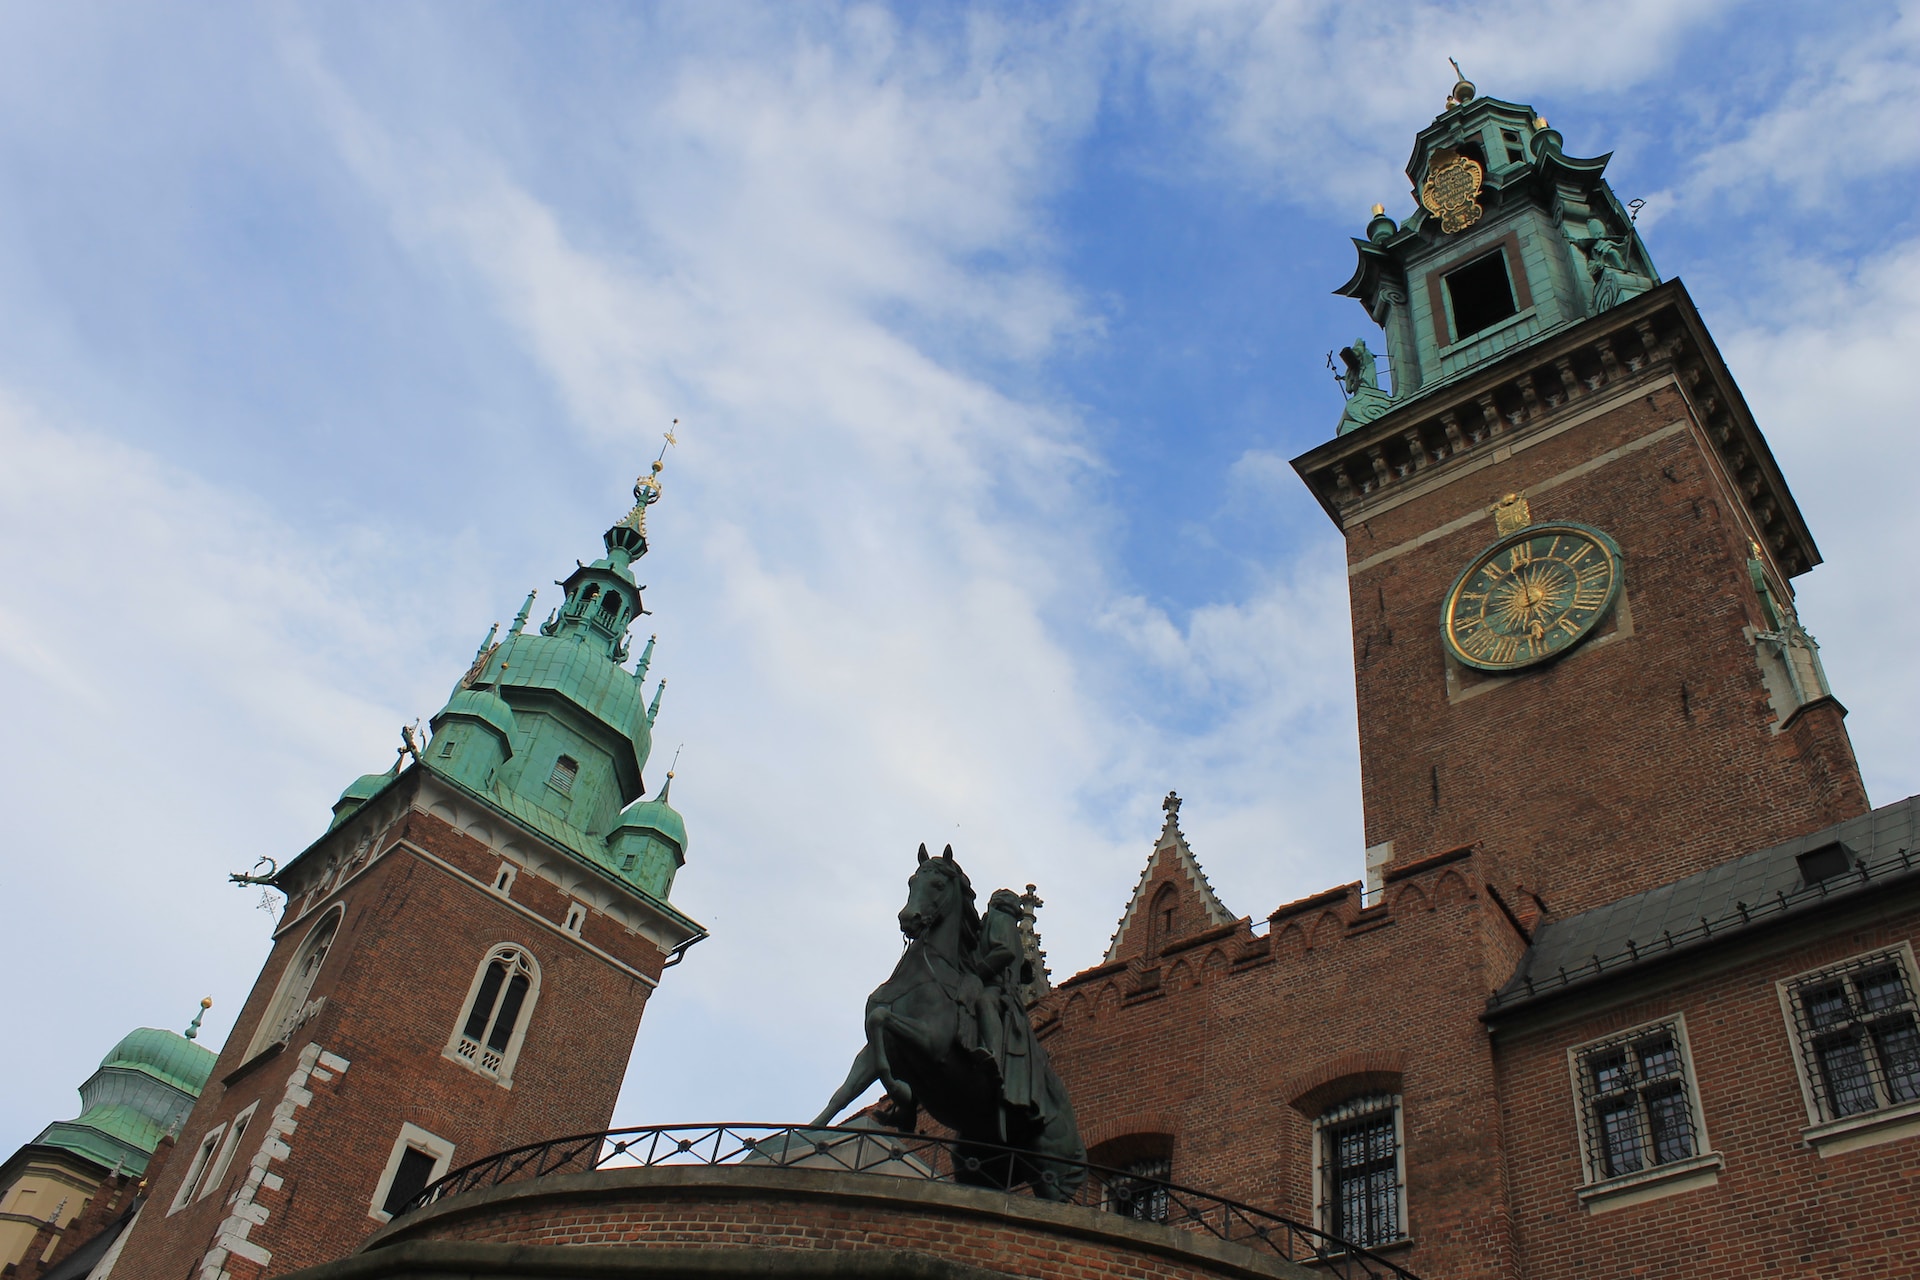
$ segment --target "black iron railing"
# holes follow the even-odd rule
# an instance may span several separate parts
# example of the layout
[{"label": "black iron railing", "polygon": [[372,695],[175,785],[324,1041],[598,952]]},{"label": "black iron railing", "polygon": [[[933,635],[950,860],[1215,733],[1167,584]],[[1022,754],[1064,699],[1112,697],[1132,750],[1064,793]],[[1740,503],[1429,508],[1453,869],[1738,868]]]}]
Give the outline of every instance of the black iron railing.
[{"label": "black iron railing", "polygon": [[812,1169],[935,1180],[1034,1195],[1034,1181],[1050,1187],[1073,1186],[1064,1202],[1210,1235],[1298,1263],[1321,1266],[1343,1280],[1419,1280],[1413,1273],[1372,1252],[1286,1218],[1207,1192],[1099,1165],[1049,1159],[1043,1164],[1007,1148],[876,1128],[786,1126],[762,1124],[709,1124],[639,1127],[566,1137],[507,1150],[467,1165],[428,1186],[400,1212],[404,1214],[473,1189],[553,1175],[609,1168],[695,1165]]}]

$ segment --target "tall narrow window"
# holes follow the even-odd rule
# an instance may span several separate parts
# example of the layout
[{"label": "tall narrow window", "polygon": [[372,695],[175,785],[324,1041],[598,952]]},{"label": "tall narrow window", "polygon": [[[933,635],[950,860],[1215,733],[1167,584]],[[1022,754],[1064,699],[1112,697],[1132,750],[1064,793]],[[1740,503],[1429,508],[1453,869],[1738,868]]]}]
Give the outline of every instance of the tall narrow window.
[{"label": "tall narrow window", "polygon": [[1800,1059],[1800,1073],[1810,1096],[1810,1110],[1817,1122],[1841,1121],[1920,1101],[1920,1029],[1911,956],[1903,947],[1864,956],[1796,979],[1787,986],[1789,1016]]},{"label": "tall narrow window", "polygon": [[1392,1094],[1371,1094],[1352,1099],[1323,1113],[1315,1123],[1320,1174],[1317,1198],[1323,1230],[1340,1240],[1366,1248],[1401,1239],[1405,1234],[1404,1183],[1400,1127],[1400,1099]]},{"label": "tall narrow window", "polygon": [[1462,340],[1518,312],[1504,250],[1497,249],[1446,275],[1445,285],[1453,313],[1455,341]]},{"label": "tall narrow window", "polygon": [[569,795],[577,775],[578,765],[574,759],[562,755],[556,761],[550,774],[547,785],[564,795]]},{"label": "tall narrow window", "polygon": [[538,986],[538,969],[527,952],[516,946],[495,947],[482,964],[470,991],[466,1010],[449,1047],[448,1055],[505,1084],[510,1082],[513,1065],[519,1051]]},{"label": "tall narrow window", "polygon": [[245,1136],[251,1121],[260,1103],[256,1101],[238,1114],[232,1122],[224,1141],[220,1146],[218,1156],[209,1164],[200,1180],[194,1199],[205,1198],[219,1189]]},{"label": "tall narrow window", "polygon": [[192,1201],[194,1193],[214,1156],[226,1127],[223,1123],[209,1131],[202,1139],[170,1206],[169,1215],[180,1210]]},{"label": "tall narrow window", "polygon": [[283,977],[274,999],[256,1032],[248,1052],[249,1059],[276,1042],[287,1040],[303,1023],[309,1015],[308,1003],[316,980],[325,963],[344,913],[344,907],[336,907],[309,931]]}]

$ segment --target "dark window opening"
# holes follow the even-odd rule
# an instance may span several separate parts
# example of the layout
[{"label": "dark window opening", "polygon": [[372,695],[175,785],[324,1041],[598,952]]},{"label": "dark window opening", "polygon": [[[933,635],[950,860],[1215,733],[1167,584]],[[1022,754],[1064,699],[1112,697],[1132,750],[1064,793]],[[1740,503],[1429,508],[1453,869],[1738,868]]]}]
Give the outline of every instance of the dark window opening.
[{"label": "dark window opening", "polygon": [[450,738],[443,743],[439,754],[440,758],[446,758],[452,756],[455,746],[455,741]]},{"label": "dark window opening", "polygon": [[1804,884],[1810,886],[1842,874],[1851,869],[1852,861],[1844,844],[1835,842],[1798,855],[1797,860]]},{"label": "dark window opening", "polygon": [[635,864],[637,855],[629,853],[623,857],[621,865],[621,871],[631,871]]},{"label": "dark window opening", "polygon": [[618,592],[609,591],[602,601],[601,606],[602,611],[610,615],[616,615],[620,612],[622,601]]},{"label": "dark window opening", "polygon": [[593,602],[599,594],[600,590],[598,584],[589,584],[585,589],[581,597],[581,601],[582,607]]},{"label": "dark window opening", "polygon": [[564,795],[569,795],[577,775],[578,765],[572,758],[561,756],[557,760],[548,780],[548,785]]},{"label": "dark window opening", "polygon": [[508,985],[491,1033],[487,1040],[487,1048],[496,1053],[504,1053],[515,1030],[530,983],[526,975],[517,973]]},{"label": "dark window opening", "polygon": [[489,1018],[495,1007],[500,991],[506,980],[508,966],[505,958],[497,959],[489,965],[473,1004],[468,1020],[463,1029],[463,1036],[478,1043],[485,1034]]},{"label": "dark window opening", "polygon": [[433,1156],[410,1145],[402,1153],[383,1205],[383,1211],[390,1215],[396,1215],[425,1190],[432,1177],[436,1162]]},{"label": "dark window opening", "polygon": [[1363,1098],[1331,1111],[1322,1129],[1327,1231],[1339,1240],[1369,1247],[1399,1239],[1401,1234],[1396,1105],[1389,1097]]},{"label": "dark window opening", "polygon": [[1521,163],[1524,159],[1524,155],[1521,145],[1521,140],[1517,132],[1512,130],[1502,129],[1500,133],[1505,145],[1507,158],[1510,163]]},{"label": "dark window opening", "polygon": [[1461,340],[1517,313],[1518,309],[1509,277],[1504,250],[1497,250],[1445,276],[1445,281],[1453,312],[1455,339]]},{"label": "dark window opening", "polygon": [[1170,1159],[1163,1157],[1130,1162],[1125,1168],[1128,1177],[1111,1179],[1108,1187],[1104,1206],[1107,1210],[1139,1221],[1166,1222],[1169,1216],[1169,1192],[1165,1183],[1172,1176]]}]

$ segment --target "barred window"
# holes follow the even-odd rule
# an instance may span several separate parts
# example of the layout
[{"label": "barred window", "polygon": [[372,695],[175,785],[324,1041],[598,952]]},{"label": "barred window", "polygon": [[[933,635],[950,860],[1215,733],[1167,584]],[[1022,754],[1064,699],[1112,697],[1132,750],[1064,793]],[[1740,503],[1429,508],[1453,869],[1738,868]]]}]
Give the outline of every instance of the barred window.
[{"label": "barred window", "polygon": [[494,948],[483,962],[471,986],[464,1014],[447,1049],[448,1056],[508,1084],[538,989],[538,968],[530,955],[521,947],[505,945]]},{"label": "barred window", "polygon": [[1140,1221],[1167,1222],[1169,1215],[1169,1198],[1166,1183],[1171,1177],[1171,1162],[1168,1157],[1134,1160],[1123,1167],[1127,1178],[1114,1178],[1109,1181],[1103,1203],[1104,1209]]},{"label": "barred window", "polygon": [[1637,1028],[1575,1050],[1588,1183],[1599,1182],[1690,1159],[1700,1152],[1698,1111],[1679,1022],[1675,1021]]},{"label": "barred window", "polygon": [[1916,1027],[1915,987],[1909,960],[1902,950],[1870,954],[1796,980],[1789,987],[1789,1013],[1805,1079],[1820,1120],[1833,1121],[1920,1100],[1920,1028]]},{"label": "barred window", "polygon": [[1388,1094],[1371,1094],[1352,1099],[1323,1113],[1315,1123],[1319,1174],[1316,1199],[1322,1230],[1342,1241],[1369,1248],[1405,1237],[1404,1179],[1399,1097]]}]

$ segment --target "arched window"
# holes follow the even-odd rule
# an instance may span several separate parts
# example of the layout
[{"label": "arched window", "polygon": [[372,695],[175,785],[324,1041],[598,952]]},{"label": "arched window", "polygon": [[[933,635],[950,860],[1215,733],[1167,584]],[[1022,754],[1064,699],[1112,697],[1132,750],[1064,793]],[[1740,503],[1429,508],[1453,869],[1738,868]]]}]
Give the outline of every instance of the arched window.
[{"label": "arched window", "polygon": [[1174,936],[1177,914],[1178,894],[1173,884],[1163,886],[1155,895],[1151,910],[1151,936],[1156,943],[1165,943]]},{"label": "arched window", "polygon": [[344,907],[337,906],[309,931],[283,977],[278,990],[249,1047],[248,1059],[275,1043],[287,1040],[309,1016],[308,1003],[316,979],[331,949],[339,925],[344,915]]},{"label": "arched window", "polygon": [[509,944],[494,947],[482,963],[471,986],[463,1014],[446,1051],[447,1055],[504,1084],[509,1083],[538,991],[539,975],[537,964],[523,948]]},{"label": "arched window", "polygon": [[558,757],[550,774],[547,785],[564,795],[570,795],[578,770],[578,762],[565,755]]},{"label": "arched window", "polygon": [[622,598],[617,591],[609,591],[601,601],[601,610],[610,617],[617,617],[621,610]]}]

